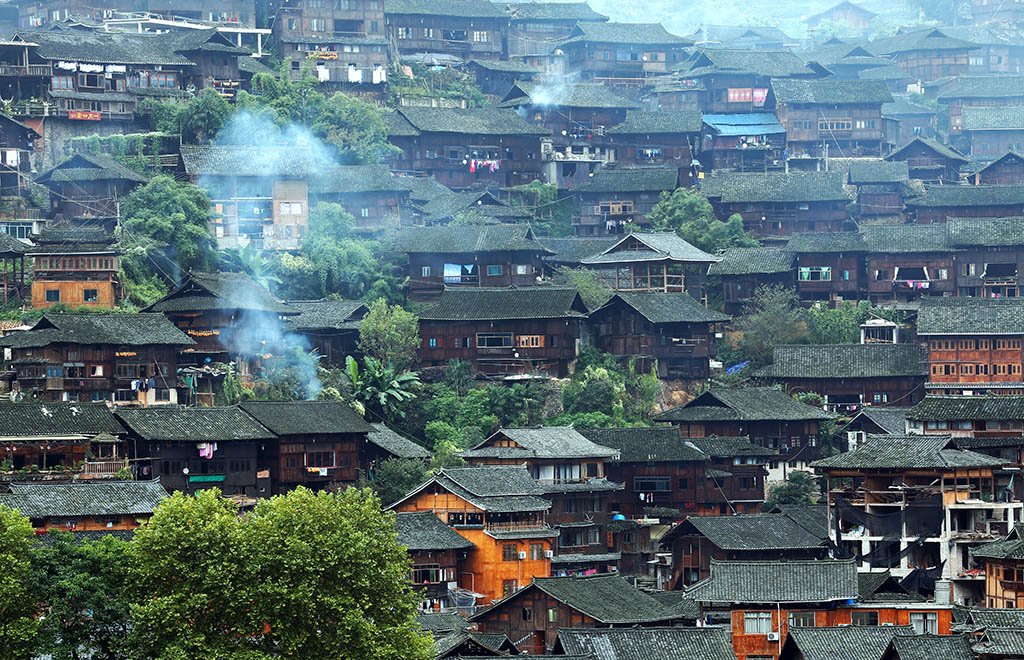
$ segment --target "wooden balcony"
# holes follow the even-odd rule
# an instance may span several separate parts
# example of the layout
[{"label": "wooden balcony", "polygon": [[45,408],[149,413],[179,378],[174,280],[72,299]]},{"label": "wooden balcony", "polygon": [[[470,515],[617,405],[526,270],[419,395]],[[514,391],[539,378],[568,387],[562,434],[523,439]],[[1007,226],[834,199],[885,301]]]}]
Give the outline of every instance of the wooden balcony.
[{"label": "wooden balcony", "polygon": [[113,460],[109,461],[87,461],[84,465],[83,478],[87,479],[102,478],[110,478],[114,477],[122,470],[128,467],[128,461],[124,460]]},{"label": "wooden balcony", "polygon": [[52,75],[52,69],[51,65],[45,64],[35,64],[26,66],[6,64],[0,64],[0,76],[15,76],[38,77],[47,77]]}]

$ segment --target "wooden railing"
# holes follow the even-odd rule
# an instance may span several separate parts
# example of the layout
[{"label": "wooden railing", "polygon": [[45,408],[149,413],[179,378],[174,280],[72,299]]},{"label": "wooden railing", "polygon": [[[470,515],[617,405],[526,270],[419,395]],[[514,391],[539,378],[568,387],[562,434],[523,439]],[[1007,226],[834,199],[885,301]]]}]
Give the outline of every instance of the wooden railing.
[{"label": "wooden railing", "polygon": [[4,64],[0,64],[0,76],[48,76],[52,75],[52,69],[50,65],[29,65],[25,66]]},{"label": "wooden railing", "polygon": [[122,470],[127,467],[128,463],[126,460],[117,460],[113,461],[92,461],[84,463],[84,470],[83,475],[85,478],[108,477],[115,476]]}]

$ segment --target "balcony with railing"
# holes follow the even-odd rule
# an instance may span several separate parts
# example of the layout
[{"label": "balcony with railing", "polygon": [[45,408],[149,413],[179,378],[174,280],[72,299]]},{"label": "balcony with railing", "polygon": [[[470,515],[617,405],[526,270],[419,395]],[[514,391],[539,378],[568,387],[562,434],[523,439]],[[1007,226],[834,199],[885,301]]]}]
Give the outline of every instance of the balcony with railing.
[{"label": "balcony with railing", "polygon": [[15,76],[20,77],[24,76],[29,77],[47,77],[52,75],[52,66],[48,64],[39,64],[21,65],[2,63],[0,66],[0,76],[6,77]]},{"label": "balcony with railing", "polygon": [[107,460],[105,461],[88,461],[84,464],[83,469],[82,478],[87,479],[112,478],[116,477],[120,472],[128,467],[128,460]]}]

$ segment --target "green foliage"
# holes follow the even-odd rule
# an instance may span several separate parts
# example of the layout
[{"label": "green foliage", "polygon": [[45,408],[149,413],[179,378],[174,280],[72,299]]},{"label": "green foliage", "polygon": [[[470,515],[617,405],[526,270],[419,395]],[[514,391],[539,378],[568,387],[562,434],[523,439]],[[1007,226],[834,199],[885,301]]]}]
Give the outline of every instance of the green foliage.
[{"label": "green foliage", "polygon": [[477,86],[471,76],[453,67],[442,67],[436,68],[415,63],[408,63],[413,73],[413,79],[400,72],[392,74],[389,81],[389,87],[391,94],[391,106],[398,106],[400,97],[416,97],[443,98],[466,101],[469,107],[484,107],[487,103],[487,98]]},{"label": "green foliage", "polygon": [[420,342],[418,323],[418,317],[396,305],[389,306],[382,298],[370,303],[369,311],[361,322],[359,330],[358,348],[362,352],[386,364],[390,364],[399,372],[408,370],[417,363],[417,351]]},{"label": "green foliage", "polygon": [[281,283],[281,279],[271,273],[269,263],[262,251],[258,249],[250,242],[242,248],[230,248],[220,252],[220,262],[221,270],[242,273],[246,275],[253,280],[268,288]]},{"label": "green foliage", "polygon": [[589,310],[594,310],[602,306],[612,298],[614,291],[601,283],[598,273],[593,270],[582,268],[572,268],[563,266],[558,269],[557,273],[560,278],[564,278],[570,285],[578,289],[583,302]]},{"label": "green foliage", "polygon": [[776,485],[771,488],[764,504],[764,510],[770,510],[773,506],[793,504],[805,505],[814,503],[815,497],[818,492],[818,487],[814,476],[807,472],[801,471],[789,471],[787,481]]},{"label": "green foliage", "polygon": [[775,345],[805,343],[808,338],[806,312],[799,305],[799,300],[793,290],[780,286],[763,286],[758,288],[735,326],[741,337],[739,345],[744,357],[752,362],[752,366],[761,366],[771,362],[773,349]]},{"label": "green foliage", "polygon": [[226,371],[222,386],[223,394],[223,405],[234,405],[242,400],[244,388],[241,381],[236,374],[234,366],[229,363],[226,367]]},{"label": "green foliage", "polygon": [[838,304],[835,310],[824,305],[815,305],[808,310],[807,317],[811,343],[822,344],[843,344],[858,343],[860,339],[860,326],[870,318],[872,311],[872,305],[867,301],[861,301],[857,304],[845,302]]},{"label": "green foliage", "polygon": [[657,231],[674,231],[683,239],[706,252],[713,253],[732,247],[753,247],[758,245],[757,241],[744,231],[742,220],[739,215],[733,215],[724,223],[715,217],[711,204],[698,191],[685,188],[679,188],[671,192],[665,191],[661,193],[660,201],[647,217]]},{"label": "green foliage", "polygon": [[180,121],[182,138],[184,142],[199,144],[208,142],[215,137],[234,111],[230,103],[222,96],[213,89],[208,88],[203,90],[185,105]]},{"label": "green foliage", "polygon": [[259,73],[253,76],[251,86],[253,92],[240,91],[237,96],[236,105],[239,111],[246,110],[254,115],[267,117],[280,126],[290,123],[296,123],[312,126],[317,120],[326,102],[324,95],[318,91],[318,81],[312,73],[312,62],[305,62],[297,79],[293,80],[287,65],[283,63],[279,70],[273,73]]},{"label": "green foliage", "polygon": [[454,359],[445,364],[443,382],[460,396],[465,396],[474,383],[473,368],[472,362],[466,360]]},{"label": "green foliage", "polygon": [[508,192],[510,206],[527,208],[532,214],[531,225],[540,235],[559,237],[567,237],[575,234],[572,222],[574,214],[579,211],[573,196],[559,198],[557,186],[536,180],[528,184],[510,188]]},{"label": "green foliage", "polygon": [[0,573],[0,660],[27,660],[36,656],[36,639],[39,624],[36,618],[38,598],[31,587],[31,556],[34,539],[33,529],[29,520],[13,509],[0,505],[0,566],[4,567]]},{"label": "green foliage", "polygon": [[320,114],[311,126],[313,133],[337,148],[341,161],[352,164],[366,164],[379,163],[388,155],[401,152],[399,148],[387,143],[387,130],[382,113],[376,106],[353,96],[338,93],[328,98]]},{"label": "green foliage", "polygon": [[581,353],[574,376],[562,389],[563,413],[547,421],[560,424],[571,423],[577,425],[584,419],[599,426],[622,426],[643,425],[649,423],[654,404],[661,391],[661,385],[654,368],[649,372],[637,371],[635,360],[631,359],[624,367],[614,356],[601,352],[593,347],[587,347]]},{"label": "green foliage", "polygon": [[373,471],[371,484],[376,491],[382,503],[387,505],[396,501],[416,487],[426,482],[430,475],[425,463],[421,459],[409,458],[390,458],[381,462]]},{"label": "green foliage", "polygon": [[351,356],[346,357],[346,369],[355,399],[363,405],[365,410],[378,419],[391,419],[395,417],[404,417],[405,413],[401,405],[415,398],[420,382],[417,373],[406,371],[400,372],[391,364],[386,364],[368,354],[363,360],[364,368],[360,369],[358,362]]}]

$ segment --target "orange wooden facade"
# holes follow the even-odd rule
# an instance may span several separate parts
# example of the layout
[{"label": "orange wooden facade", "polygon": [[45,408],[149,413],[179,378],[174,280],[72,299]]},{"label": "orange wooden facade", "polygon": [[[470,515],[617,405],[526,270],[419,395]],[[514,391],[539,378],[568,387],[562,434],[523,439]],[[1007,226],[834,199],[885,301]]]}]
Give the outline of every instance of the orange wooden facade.
[{"label": "orange wooden facade", "polygon": [[985,558],[985,606],[991,608],[1024,608],[1024,561],[1011,558],[1001,559]]},{"label": "orange wooden facade", "polygon": [[1024,378],[1021,373],[1024,362],[1021,337],[975,335],[967,338],[953,336],[945,337],[934,336],[928,337],[929,369],[928,382],[934,385],[946,383],[1022,383],[1020,392],[1024,392]]},{"label": "orange wooden facade", "polygon": [[[594,619],[571,607],[555,599],[540,589],[530,589],[513,599],[485,613],[475,620],[481,632],[488,633],[504,633],[516,643],[520,652],[543,656],[554,647],[559,628],[594,628],[599,626]],[[623,588],[628,588],[624,582]]]},{"label": "orange wooden facade", "polygon": [[123,530],[136,530],[148,521],[150,514],[125,514],[117,515],[93,517],[81,516],[62,518],[52,517],[31,520],[33,527],[37,534],[47,533],[51,530],[69,532]]}]

